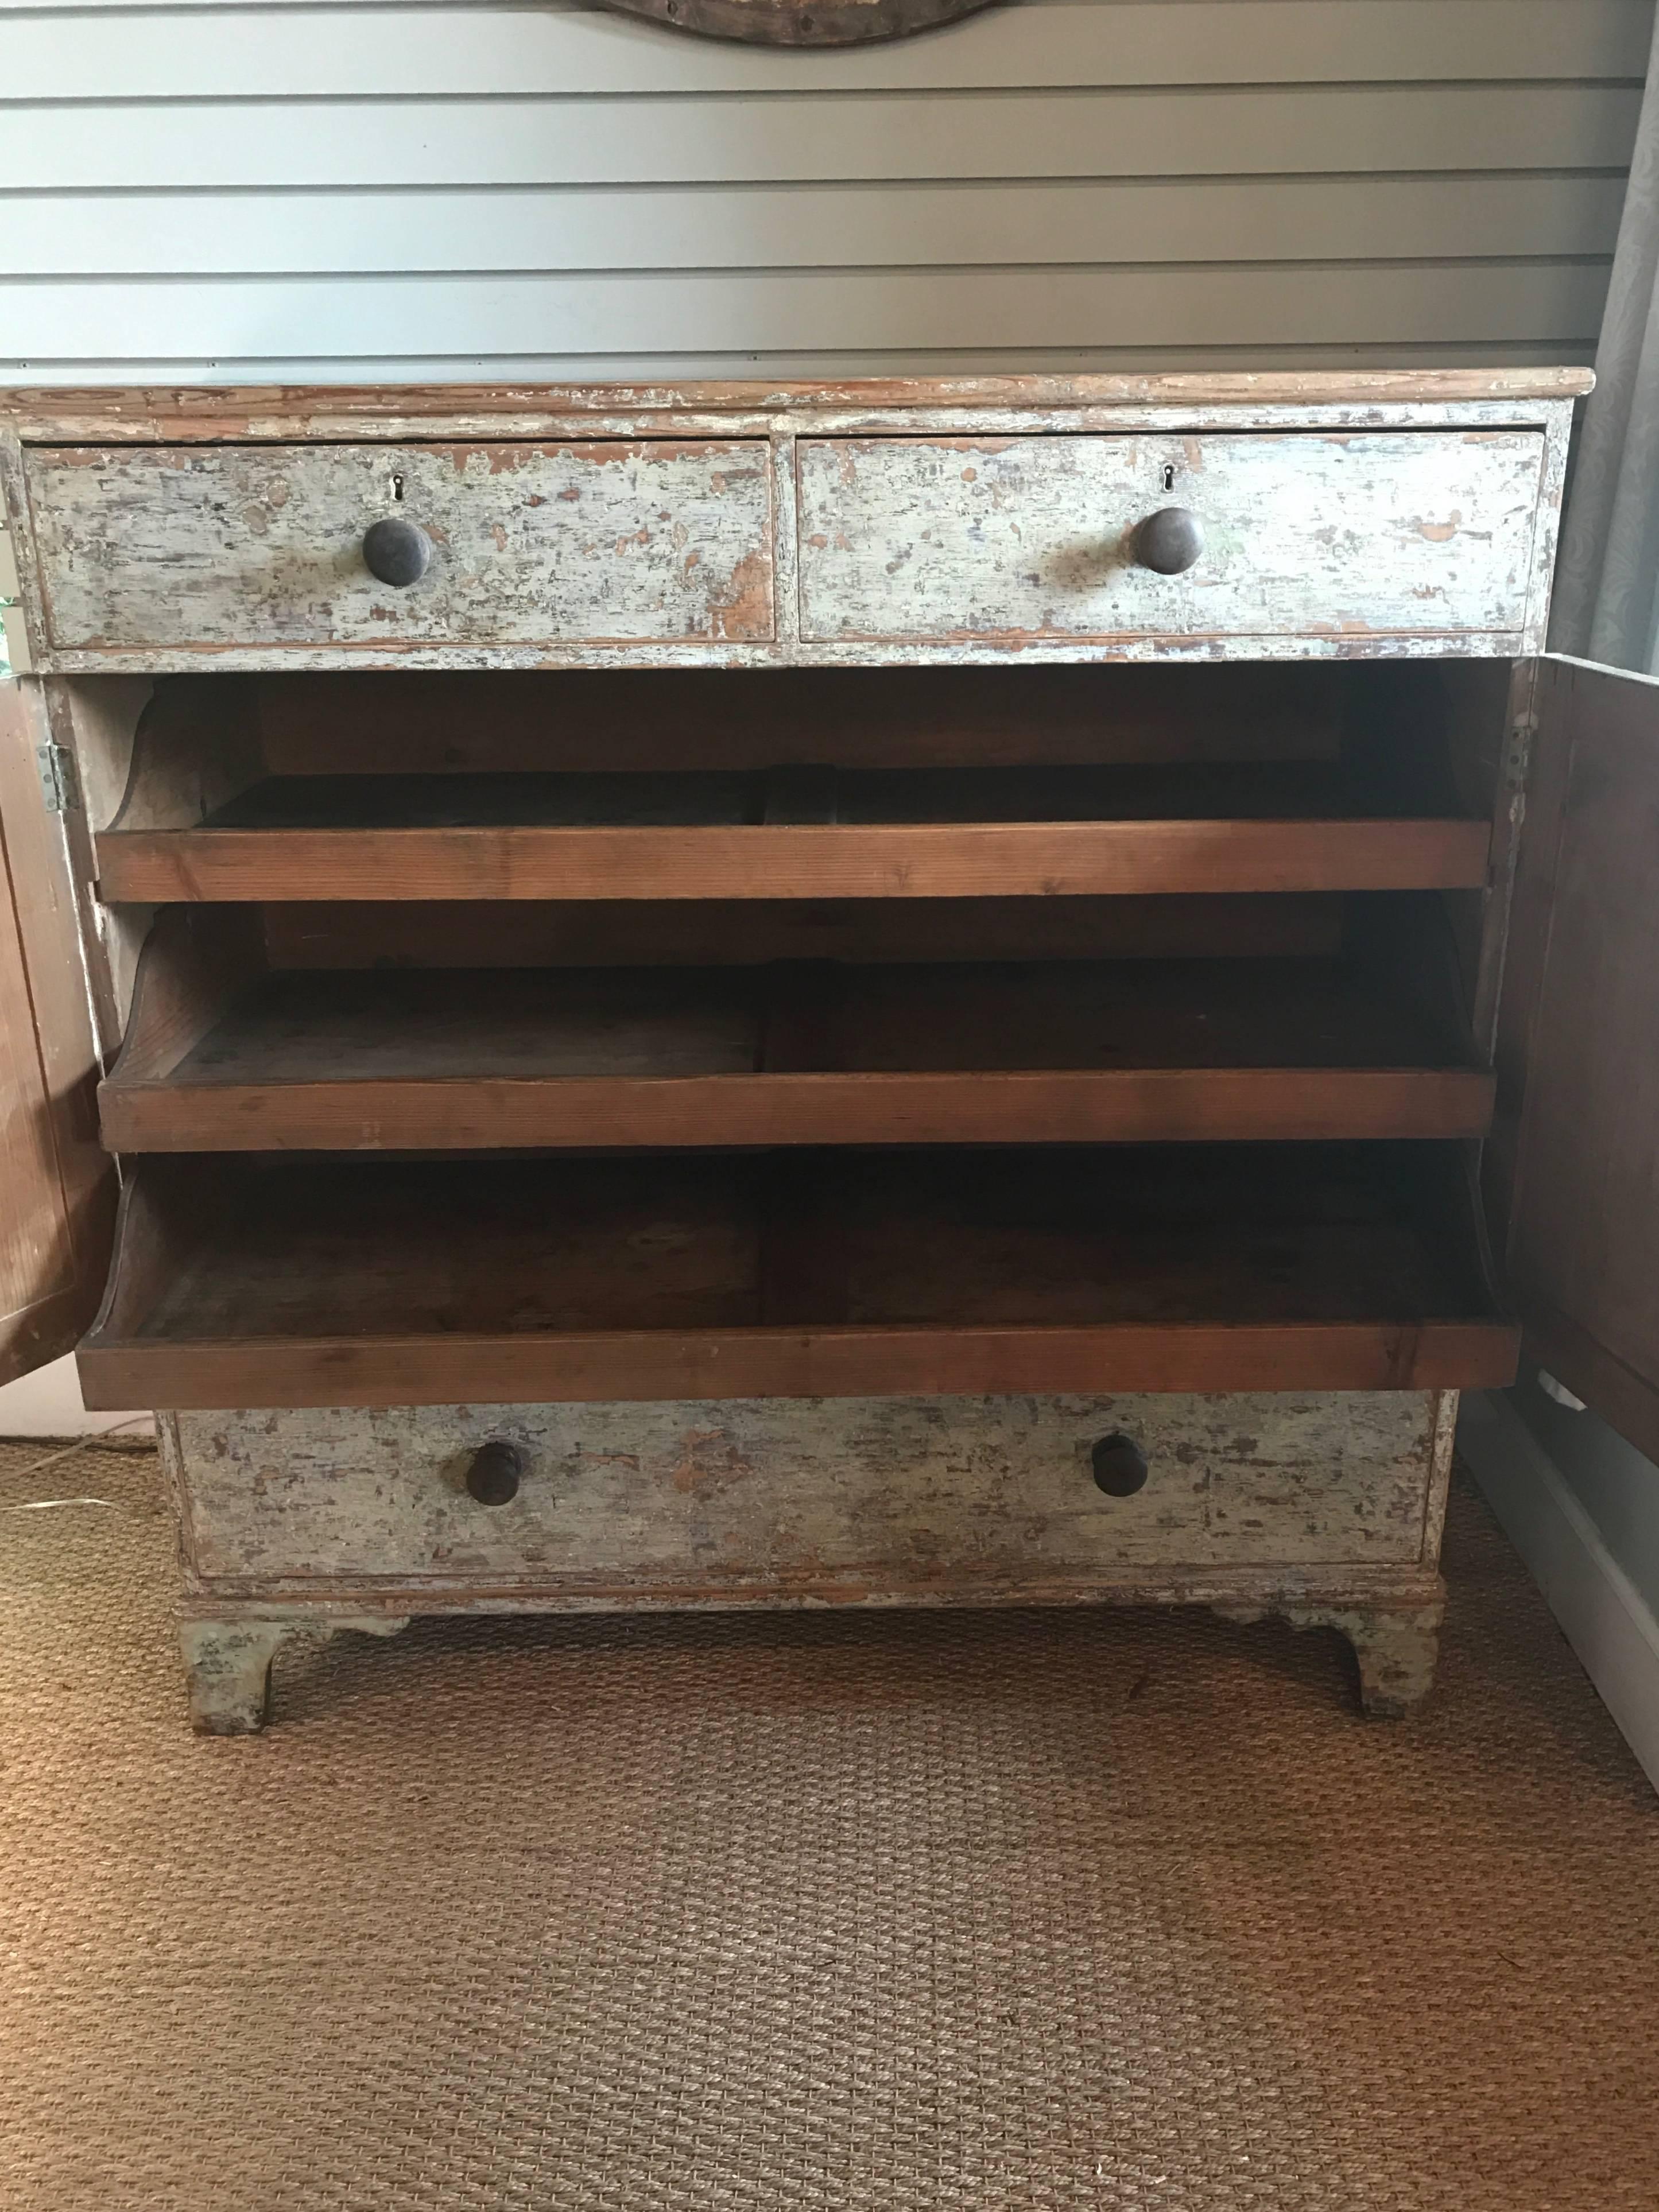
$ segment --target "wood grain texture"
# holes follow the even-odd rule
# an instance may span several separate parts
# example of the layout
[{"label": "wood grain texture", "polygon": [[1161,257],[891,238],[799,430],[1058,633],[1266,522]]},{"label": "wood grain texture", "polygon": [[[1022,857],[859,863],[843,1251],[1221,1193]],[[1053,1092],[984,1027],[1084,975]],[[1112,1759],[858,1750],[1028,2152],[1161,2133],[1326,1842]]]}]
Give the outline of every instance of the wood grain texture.
[{"label": "wood grain texture", "polygon": [[[1222,638],[1284,632],[1516,632],[1527,623],[1543,443],[1532,434],[1423,434],[1419,436],[1156,439],[802,441],[797,453],[800,503],[802,635],[813,638],[1157,635]],[[1159,576],[1137,563],[1133,533],[1151,514],[1178,506],[1198,516],[1205,540],[1196,565],[1180,576]]]},{"label": "wood grain texture", "polygon": [[145,956],[124,1053],[100,1094],[104,1141],[118,1152],[1090,1141],[1256,1138],[1470,1137],[1485,1132],[1492,1079],[1476,1067],[1446,1065],[1435,1037],[1355,978],[1320,962],[1093,964],[686,970],[303,972],[251,979],[234,932],[204,908],[170,908]]},{"label": "wood grain texture", "polygon": [[96,1054],[106,1064],[118,1047],[139,951],[151,914],[145,905],[112,909],[97,900],[94,824],[112,817],[131,775],[137,732],[154,694],[148,680],[126,676],[86,682],[46,678],[24,687],[47,736],[74,759],[81,801],[52,819],[62,839],[68,890],[79,927],[80,972],[89,996]]},{"label": "wood grain texture", "polygon": [[761,965],[775,960],[860,963],[1171,958],[1334,958],[1341,946],[1344,902],[1339,896],[1222,895],[1077,900],[950,900],[923,902],[782,901],[439,902],[269,905],[261,909],[267,960],[273,968],[352,969],[375,965],[422,969],[532,967]]},{"label": "wood grain texture", "polygon": [[[1418,1147],[1179,1146],[794,1157],[781,1185],[765,1156],[284,1167],[252,1173],[189,1158],[147,1161],[125,1200],[123,1242],[102,1314],[78,1356],[88,1402],[210,1407],[1067,1391],[1486,1387],[1510,1378],[1516,1340],[1456,1250],[1455,1225],[1423,1214]],[[785,1279],[772,1261],[775,1233],[790,1255]],[[823,1238],[836,1246],[833,1267],[812,1256]]]},{"label": "wood grain texture", "polygon": [[1534,759],[1515,893],[1514,934],[1498,1041],[1502,1125],[1492,1170],[1513,1174],[1506,1204],[1508,1267],[1534,1354],[1644,1451],[1659,1456],[1659,1282],[1653,1262],[1659,1227],[1659,1027],[1652,978],[1652,948],[1659,932],[1659,685],[1644,678],[1551,658],[1540,666]]},{"label": "wood grain texture", "polygon": [[1484,880],[1489,833],[1485,822],[1305,820],[713,827],[656,831],[628,828],[133,831],[108,833],[98,840],[100,886],[106,899],[155,902],[377,899],[758,899],[941,898],[1399,890],[1475,886]]},{"label": "wood grain texture", "polygon": [[832,48],[907,37],[961,19],[989,4],[989,0],[603,0],[603,4],[626,14],[640,15],[700,36],[781,48]]},{"label": "wood grain texture", "polygon": [[[787,764],[864,769],[1206,765],[1337,759],[1352,678],[1337,665],[1243,664],[1220,668],[1030,666],[1015,659],[992,670],[928,666],[769,671],[635,670],[619,686],[615,671],[355,672],[258,679],[254,705],[264,767],[273,776],[714,771],[762,773]],[[181,700],[197,684],[168,686]]]},{"label": "wood grain texture", "polygon": [[1376,1323],[1102,1326],[1094,1328],[972,1327],[939,1330],[706,1331],[677,1337],[574,1334],[559,1340],[475,1337],[320,1338],[293,1341],[226,1339],[125,1343],[98,1333],[82,1340],[76,1359],[88,1407],[116,1410],[137,1403],[183,1408],[225,1401],[270,1407],[447,1401],[508,1402],[529,1395],[540,1401],[651,1401],[749,1396],[786,1397],[1133,1391],[1397,1390],[1506,1388],[1516,1379],[1518,1332],[1498,1322],[1437,1321],[1400,1326]]},{"label": "wood grain texture", "polygon": [[1486,422],[1542,422],[1551,404],[1587,395],[1595,380],[1587,366],[1551,365],[1148,374],[1142,372],[864,376],[857,379],[717,379],[641,381],[255,385],[26,386],[0,392],[0,421],[27,442],[175,442],[404,436],[532,439],[558,434],[566,422],[601,417],[659,426],[662,414],[720,415],[819,424],[819,414],[857,416],[1000,409],[1174,410],[1188,421],[1218,410],[1342,410],[1357,427],[1395,409],[1471,408]]},{"label": "wood grain texture", "polygon": [[1474,1071],[1170,1071],[765,1075],[508,1079],[477,1076],[431,1079],[193,1085],[179,1078],[163,1085],[106,1087],[101,1097],[104,1142],[120,1152],[454,1149],[534,1146],[573,1147],[995,1143],[1480,1137],[1490,1115],[1491,1078]]},{"label": "wood grain texture", "polygon": [[48,726],[35,688],[0,682],[0,1383],[70,1350],[94,1311],[112,1243],[114,1192],[113,1165],[97,1146],[93,1091],[98,1073],[71,872],[60,820],[45,811],[35,750],[48,740]]},{"label": "wood grain texture", "polygon": [[[333,646],[461,638],[484,644],[581,639],[755,641],[772,635],[769,459],[763,446],[709,444],[535,448],[524,447],[131,453],[80,447],[33,452],[25,462],[48,635],[58,646],[230,645],[289,640]],[[396,515],[416,523],[432,543],[432,568],[402,591],[378,582],[362,562],[362,537],[371,524]]]},{"label": "wood grain texture", "polygon": [[[165,1078],[265,974],[261,917],[255,909],[236,907],[224,913],[197,908],[170,908],[157,915],[147,936],[138,962],[127,1024],[110,1075],[139,1085]],[[124,1149],[105,1128],[105,1141],[112,1152]]]},{"label": "wood grain texture", "polygon": [[[1027,1583],[1087,1589],[1128,1569],[1414,1565],[1423,1562],[1425,1499],[1433,1462],[1434,1394],[1379,1393],[716,1401],[674,1404],[333,1408],[257,1414],[185,1411],[177,1419],[189,1569],[204,1589],[418,1579],[533,1585],[552,1600],[695,1591],[702,1603],[758,1596],[868,1604],[930,1588],[963,1601]],[[471,1454],[495,1437],[511,1440],[527,1462],[520,1494],[504,1508],[481,1508],[463,1486]],[[1151,1464],[1146,1487],[1129,1498],[1103,1496],[1091,1474],[1091,1447],[1114,1431],[1133,1435]]]}]

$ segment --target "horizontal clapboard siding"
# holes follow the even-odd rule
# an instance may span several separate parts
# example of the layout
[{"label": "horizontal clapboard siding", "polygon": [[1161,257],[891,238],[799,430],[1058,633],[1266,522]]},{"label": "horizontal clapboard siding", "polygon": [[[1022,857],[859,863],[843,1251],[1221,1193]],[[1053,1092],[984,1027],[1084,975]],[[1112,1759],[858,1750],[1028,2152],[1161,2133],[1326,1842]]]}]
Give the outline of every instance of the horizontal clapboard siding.
[{"label": "horizontal clapboard siding", "polygon": [[1628,158],[1640,97],[1636,88],[1554,85],[1253,88],[885,95],[862,99],[798,92],[763,98],[392,100],[343,106],[332,100],[18,106],[5,117],[0,143],[0,188],[453,185],[926,180],[971,173],[983,178],[1193,175],[1617,166]]},{"label": "horizontal clapboard siding", "polygon": [[635,19],[570,8],[403,7],[258,10],[204,5],[173,33],[167,21],[163,15],[126,15],[106,5],[70,15],[15,12],[4,34],[9,78],[31,100],[177,99],[179,47],[188,46],[191,97],[202,98],[544,94],[774,94],[798,89],[805,72],[819,92],[1547,79],[1639,77],[1647,61],[1644,10],[1623,0],[1020,0],[939,36],[804,55],[679,36]]},{"label": "horizontal clapboard siding", "polygon": [[[431,331],[462,324],[483,353],[505,356],[611,349],[647,354],[665,328],[689,350],[882,349],[896,329],[923,348],[1202,346],[1222,327],[1242,346],[1333,339],[1362,344],[1382,323],[1401,343],[1538,337],[1567,349],[1599,311],[1601,274],[1579,264],[1538,264],[1355,270],[1317,263],[1285,270],[1266,287],[1255,268],[935,270],[920,291],[909,272],[712,273],[586,277],[493,276],[260,281],[256,311],[278,326],[304,331],[320,351],[343,358],[357,343],[381,357],[420,349]],[[115,325],[136,351],[159,358],[171,343],[191,356],[208,352],[227,308],[222,284],[186,282],[21,287],[8,311],[20,341],[35,349],[49,337],[83,356]]]},{"label": "horizontal clapboard siding", "polygon": [[835,53],[777,52],[688,39],[647,23],[576,7],[104,5],[26,10],[0,2],[0,377],[14,382],[154,377],[647,375],[818,369],[1576,361],[1592,356],[1653,25],[1653,0],[1020,0],[921,39]]},{"label": "horizontal clapboard siding", "polygon": [[552,236],[562,271],[834,269],[854,240],[866,267],[957,268],[1040,264],[1437,259],[1451,236],[1467,257],[1595,260],[1616,225],[1625,186],[1621,176],[1260,179],[1245,192],[1234,179],[838,187],[506,190],[356,192],[345,211],[327,191],[215,195],[148,191],[28,196],[3,205],[5,263],[14,274],[46,276],[162,270],[182,276],[291,272],[296,235],[306,240],[307,269],[317,275],[462,270],[478,262],[488,222],[488,263],[495,272],[545,270]]}]

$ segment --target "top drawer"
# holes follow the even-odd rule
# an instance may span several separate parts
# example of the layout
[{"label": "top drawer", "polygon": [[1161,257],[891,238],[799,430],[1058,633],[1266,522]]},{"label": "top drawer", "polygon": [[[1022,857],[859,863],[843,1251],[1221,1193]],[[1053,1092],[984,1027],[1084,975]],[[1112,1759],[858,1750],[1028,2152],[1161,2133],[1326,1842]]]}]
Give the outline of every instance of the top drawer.
[{"label": "top drawer", "polygon": [[[30,448],[24,464],[48,637],[54,647],[482,645],[767,641],[774,635],[769,454],[763,442],[606,442],[579,444]],[[398,586],[377,579],[364,557],[365,532],[383,520],[415,523],[429,545],[428,565],[417,580]]]},{"label": "top drawer", "polygon": [[[814,640],[1024,641],[1173,637],[1191,641],[1310,636],[1425,638],[1483,633],[1514,643],[1527,626],[1545,441],[1537,431],[1285,434],[804,440],[799,447],[801,633]],[[1142,523],[1169,508],[1196,518],[1202,547],[1184,573],[1161,574],[1143,564]]]}]

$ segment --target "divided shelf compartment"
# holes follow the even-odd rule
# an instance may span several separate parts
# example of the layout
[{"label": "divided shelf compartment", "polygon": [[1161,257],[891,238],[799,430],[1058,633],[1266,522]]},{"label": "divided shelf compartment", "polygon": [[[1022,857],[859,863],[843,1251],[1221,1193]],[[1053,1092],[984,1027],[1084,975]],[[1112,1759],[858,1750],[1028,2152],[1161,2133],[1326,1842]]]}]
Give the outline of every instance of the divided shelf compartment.
[{"label": "divided shelf compartment", "polygon": [[1492,1292],[1468,1168],[1492,1112],[1482,920],[1503,753],[1507,670],[1474,664],[187,678],[161,684],[137,735],[123,804],[96,843],[105,897],[162,902],[140,961],[125,1043],[100,1098],[106,1142],[142,1158],[129,1185],[109,1297],[80,1360],[90,1405],[292,1407],[1127,1390],[1452,1389],[1508,1381],[1517,1345]]},{"label": "divided shelf compartment", "polygon": [[1516,1334],[1495,1313],[1474,1237],[1456,1147],[1407,1145],[1131,1146],[391,1159],[177,1158],[144,1161],[126,1189],[111,1290],[79,1358],[88,1404],[213,1407],[1174,1390],[1425,1389],[1502,1385],[1513,1376]]},{"label": "divided shelf compartment", "polygon": [[[606,964],[521,964],[531,947],[497,915],[434,908],[406,933],[400,908],[372,937],[384,965],[344,921],[306,909],[169,907],[155,923],[140,963],[126,1044],[100,1094],[105,1141],[122,1152],[1103,1141],[1214,1138],[1480,1137],[1490,1124],[1493,1083],[1453,1030],[1342,949],[1342,917],[1324,902],[1286,902],[1270,933],[1295,951],[1240,957],[1256,938],[1218,915],[1205,957],[1043,957],[1005,921],[1001,957],[966,957],[963,946],[998,941],[984,915],[960,919],[954,949],[936,926],[933,958],[906,958],[902,931],[858,931],[863,957],[793,957],[777,915],[753,908],[697,933],[671,908],[654,911],[662,936],[722,957],[706,964],[634,964],[592,915],[577,945],[560,939],[564,909],[528,911],[543,958],[610,953]],[[1203,913],[1142,917],[1141,946],[1156,945],[1155,927],[1195,939]],[[407,965],[412,950],[462,957],[465,965]],[[819,917],[820,944],[853,934]]]},{"label": "divided shelf compartment", "polygon": [[125,804],[96,842],[101,896],[113,901],[848,899],[1475,889],[1486,880],[1491,817],[1458,806],[1419,736],[1366,726],[1362,668],[1241,667],[645,672],[185,679],[162,684],[139,734]]}]

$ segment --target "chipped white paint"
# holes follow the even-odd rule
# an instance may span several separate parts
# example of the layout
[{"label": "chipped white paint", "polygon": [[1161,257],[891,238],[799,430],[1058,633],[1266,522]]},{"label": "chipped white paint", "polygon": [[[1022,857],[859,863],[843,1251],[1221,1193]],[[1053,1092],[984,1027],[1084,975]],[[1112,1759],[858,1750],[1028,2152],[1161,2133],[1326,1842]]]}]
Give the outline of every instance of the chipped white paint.
[{"label": "chipped white paint", "polygon": [[[1504,656],[1541,649],[1567,428],[1580,371],[892,380],[890,384],[17,394],[0,449],[37,669],[60,674],[226,668],[872,665],[1121,659]],[[811,548],[805,637],[798,628],[794,453],[874,434],[890,466],[902,436],[927,453],[947,438],[1036,443],[1042,494],[1020,526],[1053,522],[1066,589],[1021,606],[1018,564],[994,574],[997,556],[961,510],[918,525],[963,538],[953,570],[933,550],[935,632],[916,627],[914,576],[866,578],[855,606],[822,564],[834,548]],[[715,447],[775,461],[769,486],[702,483],[707,523],[683,507],[684,479],[664,505],[703,556],[659,604],[653,581],[663,514],[620,502],[611,559],[566,572],[557,516],[522,534],[501,514],[501,483],[464,504],[459,536],[406,594],[376,589],[360,564],[361,532],[383,514],[390,476],[406,477],[402,513],[415,514],[416,473],[399,457],[441,452],[440,440],[490,453],[648,447],[672,453],[695,487]],[[1206,496],[1227,474],[1221,449],[1238,447],[1246,469],[1198,572],[1169,580],[1121,565],[1122,533],[1166,495],[1141,500],[1146,456],[1208,454]],[[130,520],[116,548],[100,536],[98,485],[75,484],[63,444],[95,445],[96,479],[149,516],[167,580],[132,550]],[[332,568],[292,503],[256,535],[262,483],[303,463]],[[1110,509],[1079,453],[1139,452],[1133,513]],[[186,531],[168,507],[188,495],[167,473],[204,485]],[[455,589],[460,542],[477,547],[477,588]],[[1224,580],[1213,569],[1230,528],[1245,543]],[[1103,635],[1103,584],[1126,599]],[[172,602],[184,576],[198,607],[187,620]],[[866,527],[854,497],[836,524]]]},{"label": "chipped white paint", "polygon": [[[20,394],[0,427],[0,463],[36,663],[61,714],[105,689],[62,678],[216,668],[859,665],[1134,659],[1511,655],[1540,647],[1576,371],[896,380],[884,384]],[[1201,1602],[1337,1626],[1356,1644],[1370,1708],[1398,1711],[1426,1687],[1442,1594],[1436,1570],[1455,1394],[1289,1394],[176,1413],[160,1425],[184,1520],[185,1642],[198,1725],[257,1727],[271,1651],[305,1628],[391,1630],[410,1613],[842,1603]],[[1123,563],[1125,533],[1158,505],[1193,504],[1210,532],[1206,559],[1188,578],[1158,579]],[[429,528],[440,557],[406,596],[373,584],[360,564],[362,530],[396,512]],[[513,1503],[483,1509],[464,1489],[469,1454],[495,1434],[523,1443],[532,1463]],[[1119,1427],[1146,1445],[1152,1474],[1136,1497],[1105,1498],[1091,1481],[1089,1446]],[[101,824],[126,752],[115,742],[89,783]],[[915,525],[892,572],[894,516]]]},{"label": "chipped white paint", "polygon": [[[1510,634],[1526,627],[1533,580],[1533,541],[1546,455],[1540,434],[1522,433],[803,441],[799,447],[802,635],[811,639],[1154,636],[1179,639]],[[1205,538],[1196,565],[1181,575],[1161,575],[1137,564],[1134,532],[1149,515],[1174,507],[1197,516]]]},{"label": "chipped white paint", "polygon": [[234,1620],[181,1620],[179,1638],[185,1669],[192,1725],[198,1734],[240,1735],[257,1732],[265,1718],[270,1663],[283,1642],[304,1632],[320,1638],[349,1630],[380,1636],[393,1634],[407,1624],[407,1617],[373,1614],[362,1616],[334,1615],[312,1620],[247,1617]]},{"label": "chipped white paint", "polygon": [[[851,1603],[933,1589],[957,1601],[1028,1585],[1092,1584],[1134,1567],[1420,1565],[1435,1456],[1434,1393],[1284,1393],[1068,1397],[920,1398],[179,1413],[175,1417],[191,1568],[204,1587],[422,1577],[541,1585],[549,1600],[609,1592],[617,1604],[678,1590],[687,1605],[760,1591]],[[529,1462],[518,1497],[502,1508],[480,1506],[464,1486],[471,1453],[496,1437],[519,1444]],[[1152,1468],[1146,1487],[1129,1498],[1103,1495],[1091,1476],[1091,1445],[1117,1430],[1139,1442]]]},{"label": "chipped white paint", "polygon": [[1297,1629],[1329,1628],[1344,1636],[1353,1649],[1359,1670],[1362,1709],[1371,1718],[1401,1718],[1420,1703],[1432,1685],[1437,1656],[1438,1633],[1444,1613],[1443,1598],[1437,1595],[1426,1603],[1318,1604],[1282,1604],[1257,1607],[1222,1604],[1212,1608],[1225,1618],[1247,1624],[1275,1615]]},{"label": "chipped white paint", "polygon": [[1015,654],[1024,665],[1057,665],[1371,659],[1511,659],[1536,649],[1530,630],[1399,636],[1344,634],[1262,636],[1229,641],[1149,635],[1107,640],[1026,641],[1014,636],[968,641],[811,642],[787,639],[778,645],[594,644],[508,647],[458,643],[431,647],[395,645],[185,647],[162,646],[54,650],[35,660],[36,672],[71,678],[131,672],[136,666],[154,676],[210,672],[284,673],[339,669],[412,671],[617,669],[766,669],[787,666],[855,668],[1006,665]]},{"label": "chipped white paint", "polygon": [[[286,641],[341,647],[459,641],[482,647],[582,640],[752,641],[772,635],[770,460],[763,443],[617,443],[558,447],[508,445],[32,450],[24,464],[46,635],[55,647],[258,646]],[[431,541],[431,566],[416,584],[392,588],[372,576],[362,554],[365,531],[388,518],[416,523]]]}]

